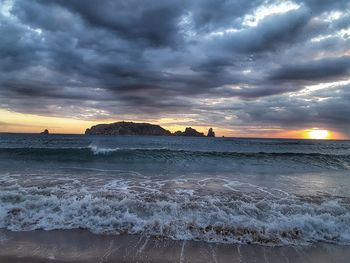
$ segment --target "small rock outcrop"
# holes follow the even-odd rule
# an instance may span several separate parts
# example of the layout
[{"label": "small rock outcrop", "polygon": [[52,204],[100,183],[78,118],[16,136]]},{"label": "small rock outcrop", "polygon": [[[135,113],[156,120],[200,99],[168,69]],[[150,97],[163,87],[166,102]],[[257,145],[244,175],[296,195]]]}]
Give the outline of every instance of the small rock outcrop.
[{"label": "small rock outcrop", "polygon": [[190,127],[187,127],[184,132],[178,131],[177,131],[173,134],[176,136],[186,136],[199,137],[203,137],[205,136],[204,133],[199,132],[194,129]]},{"label": "small rock outcrop", "polygon": [[86,129],[85,134],[88,135],[142,135],[163,136],[167,136],[171,135],[171,132],[165,129],[160,126],[147,123],[120,122],[108,124],[100,124],[93,126],[89,129]]},{"label": "small rock outcrop", "polygon": [[50,130],[46,129],[44,131],[39,134],[45,135],[49,135],[49,131]]},{"label": "small rock outcrop", "polygon": [[211,127],[208,131],[207,136],[208,137],[215,137],[215,133]]}]

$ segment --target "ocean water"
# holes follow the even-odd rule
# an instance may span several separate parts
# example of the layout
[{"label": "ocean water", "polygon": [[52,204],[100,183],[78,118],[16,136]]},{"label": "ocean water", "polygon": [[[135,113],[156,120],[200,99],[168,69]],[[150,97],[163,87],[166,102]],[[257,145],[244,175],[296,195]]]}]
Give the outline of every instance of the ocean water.
[{"label": "ocean water", "polygon": [[4,134],[0,134],[0,228],[16,231],[64,229],[86,229],[97,234],[137,234],[168,237],[177,240],[198,240],[208,242],[225,243],[258,244],[271,246],[290,245],[305,245],[320,242],[350,245],[350,141],[327,141],[215,138],[111,136]]}]

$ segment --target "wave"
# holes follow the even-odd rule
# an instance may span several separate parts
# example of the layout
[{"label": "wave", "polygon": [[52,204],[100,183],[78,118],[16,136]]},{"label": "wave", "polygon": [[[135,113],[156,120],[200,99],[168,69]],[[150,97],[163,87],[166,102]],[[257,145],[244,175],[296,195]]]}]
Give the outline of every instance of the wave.
[{"label": "wave", "polygon": [[178,150],[162,148],[107,148],[95,146],[88,146],[90,147],[72,148],[0,148],[0,158],[20,159],[43,160],[69,161],[114,160],[122,160],[145,161],[160,162],[165,161],[174,163],[179,161],[198,162],[209,160],[219,163],[221,161],[227,165],[231,162],[245,160],[249,161],[264,162],[269,161],[277,163],[285,161],[331,169],[342,170],[350,170],[350,155],[346,154],[333,154],[292,152],[229,152],[207,151],[200,151]]},{"label": "wave", "polygon": [[265,156],[279,156],[324,156],[328,157],[332,156],[345,157],[350,157],[350,154],[330,154],[311,152],[255,152],[219,151],[183,150],[184,149],[157,148],[121,148],[117,147],[113,148],[108,148],[91,145],[87,147],[60,147],[56,148],[50,147],[14,147],[0,148],[0,154],[9,154],[13,153],[18,154],[38,154],[55,153],[59,154],[72,152],[77,154],[82,153],[98,155],[111,155],[114,153],[119,152],[128,153],[126,152],[135,153],[139,152],[150,153],[168,153],[188,155],[209,156]]},{"label": "wave", "polygon": [[0,191],[0,227],[16,231],[43,229],[44,230],[84,228],[96,233],[111,234],[141,234],[168,237],[178,240],[197,240],[209,242],[228,243],[259,244],[272,246],[281,245],[303,245],[321,241],[342,244],[350,244],[350,209],[346,200],[319,197],[315,198],[306,198],[290,195],[286,198],[267,195],[261,196],[256,194],[244,195],[233,191],[221,194],[202,195],[200,189],[195,189],[184,191],[176,187],[165,191],[162,187],[166,182],[156,182],[142,181],[137,183],[125,180],[107,180],[104,185],[95,186],[96,182],[92,182],[93,187],[89,187],[77,178],[67,178],[60,181],[42,177],[33,178],[41,185],[21,183],[22,177],[2,179],[7,181]]}]

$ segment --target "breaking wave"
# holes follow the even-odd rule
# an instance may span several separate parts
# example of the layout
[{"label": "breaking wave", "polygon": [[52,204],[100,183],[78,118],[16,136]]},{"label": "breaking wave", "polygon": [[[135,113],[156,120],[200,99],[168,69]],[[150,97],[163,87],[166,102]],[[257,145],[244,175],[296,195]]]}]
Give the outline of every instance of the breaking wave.
[{"label": "breaking wave", "polygon": [[[273,191],[249,184],[239,182],[208,178],[204,179],[152,180],[142,179],[132,180],[109,178],[86,178],[58,176],[54,179],[48,176],[38,175],[25,176],[8,175],[1,177],[0,208],[0,227],[16,231],[42,229],[46,230],[59,229],[73,229],[78,228],[87,229],[95,233],[120,234],[141,234],[168,237],[178,240],[197,240],[209,242],[256,244],[274,246],[295,244],[302,245],[320,241],[341,244],[350,244],[350,214],[349,201],[340,197],[314,196],[305,197],[288,194],[277,189]],[[250,191],[244,192],[234,190],[247,186],[251,187]],[[227,191],[216,192],[217,187]]]}]

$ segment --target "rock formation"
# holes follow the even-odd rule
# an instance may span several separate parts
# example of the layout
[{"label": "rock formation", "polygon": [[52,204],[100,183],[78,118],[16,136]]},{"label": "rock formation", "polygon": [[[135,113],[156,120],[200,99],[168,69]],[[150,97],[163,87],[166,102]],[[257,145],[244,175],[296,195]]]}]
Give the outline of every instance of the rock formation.
[{"label": "rock formation", "polygon": [[215,133],[211,127],[208,131],[207,136],[208,137],[215,137]]},{"label": "rock formation", "polygon": [[[176,131],[174,134],[158,125],[146,123],[122,122],[117,122],[109,124],[100,124],[93,126],[90,128],[86,129],[85,134],[88,135],[139,135],[162,136],[185,136],[202,137],[206,136],[202,133],[197,131],[191,127],[187,127],[184,132],[180,131]],[[215,134],[211,127],[208,132],[208,137],[215,137]]]},{"label": "rock formation", "polygon": [[202,133],[201,133],[190,127],[187,127],[184,132],[178,131],[177,131],[173,134],[176,136],[186,136],[198,137],[202,137],[206,136]]},{"label": "rock formation", "polygon": [[147,123],[120,122],[109,124],[100,124],[93,126],[89,129],[86,129],[85,134],[88,135],[143,135],[164,136],[171,135],[170,131],[166,130],[160,126]]},{"label": "rock formation", "polygon": [[48,129],[45,129],[44,131],[39,134],[45,135],[49,135],[49,133]]}]

